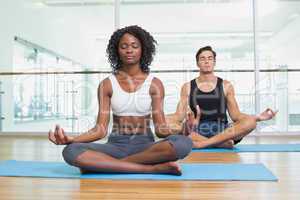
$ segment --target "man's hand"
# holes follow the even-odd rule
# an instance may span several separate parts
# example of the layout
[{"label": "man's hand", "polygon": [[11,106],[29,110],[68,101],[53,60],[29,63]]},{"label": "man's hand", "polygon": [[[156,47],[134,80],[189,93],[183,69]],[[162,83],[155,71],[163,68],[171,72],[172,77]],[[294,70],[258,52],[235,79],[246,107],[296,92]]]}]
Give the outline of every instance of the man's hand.
[{"label": "man's hand", "polygon": [[186,135],[190,135],[193,131],[194,133],[197,128],[198,128],[199,120],[200,122],[201,112],[200,107],[197,105],[196,109],[197,111],[196,117],[195,117],[193,112],[189,112],[187,115],[187,118],[183,126],[183,134]]},{"label": "man's hand", "polygon": [[256,119],[258,120],[256,121],[264,121],[272,119],[276,115],[278,111],[273,111],[272,109],[268,108],[266,110],[258,115],[257,115]]}]

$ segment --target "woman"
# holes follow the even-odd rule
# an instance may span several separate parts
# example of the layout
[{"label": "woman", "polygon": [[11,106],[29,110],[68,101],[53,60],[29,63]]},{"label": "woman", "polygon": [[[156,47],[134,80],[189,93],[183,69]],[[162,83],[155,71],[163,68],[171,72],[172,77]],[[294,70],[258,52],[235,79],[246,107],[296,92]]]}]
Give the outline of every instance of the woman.
[{"label": "woman", "polygon": [[[177,175],[181,175],[181,171],[178,165],[174,161],[181,159],[188,155],[192,148],[192,141],[188,137],[181,135],[172,135],[172,132],[166,123],[163,110],[164,88],[162,83],[159,79],[152,76],[149,72],[149,66],[152,62],[155,51],[155,46],[156,42],[148,32],[137,26],[128,26],[114,32],[110,39],[107,49],[108,58],[113,70],[113,74],[105,79],[99,84],[98,91],[99,108],[96,126],[87,132],[76,137],[72,137],[65,134],[63,129],[56,125],[55,132],[49,131],[49,139],[54,143],[58,145],[67,144],[63,151],[63,157],[67,163],[80,168],[82,172],[106,172],[129,173],[164,173]],[[106,136],[110,113],[111,108],[113,113],[113,128],[106,144],[90,143]],[[155,143],[150,127],[151,113],[152,115],[156,135],[165,139]]]}]

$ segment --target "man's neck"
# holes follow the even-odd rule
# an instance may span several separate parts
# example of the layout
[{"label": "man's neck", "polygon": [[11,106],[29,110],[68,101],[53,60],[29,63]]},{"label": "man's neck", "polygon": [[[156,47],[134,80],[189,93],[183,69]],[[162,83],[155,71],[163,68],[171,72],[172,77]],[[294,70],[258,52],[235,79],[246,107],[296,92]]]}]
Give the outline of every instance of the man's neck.
[{"label": "man's neck", "polygon": [[216,77],[214,74],[214,73],[205,74],[201,74],[201,72],[198,78],[199,81],[204,82],[210,82],[215,81]]}]

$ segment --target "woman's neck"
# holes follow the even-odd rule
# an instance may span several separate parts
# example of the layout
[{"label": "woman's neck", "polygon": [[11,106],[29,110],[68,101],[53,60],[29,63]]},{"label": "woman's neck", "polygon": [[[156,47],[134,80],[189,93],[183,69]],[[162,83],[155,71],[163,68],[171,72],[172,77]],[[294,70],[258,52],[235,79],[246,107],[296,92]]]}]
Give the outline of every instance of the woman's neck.
[{"label": "woman's neck", "polygon": [[122,66],[121,70],[120,68],[120,72],[126,73],[124,75],[132,77],[139,76],[142,74],[143,74],[143,73],[139,65],[137,64],[135,65],[126,66]]}]

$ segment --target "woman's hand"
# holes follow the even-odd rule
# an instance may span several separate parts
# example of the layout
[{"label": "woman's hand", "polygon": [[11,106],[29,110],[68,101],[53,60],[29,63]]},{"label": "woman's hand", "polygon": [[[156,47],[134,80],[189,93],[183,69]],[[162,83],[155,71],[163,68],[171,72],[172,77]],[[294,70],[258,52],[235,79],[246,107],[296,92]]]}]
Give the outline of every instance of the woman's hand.
[{"label": "woman's hand", "polygon": [[68,136],[67,136],[62,128],[61,129],[59,125],[56,125],[55,130],[53,133],[52,130],[49,131],[48,136],[49,140],[55,144],[58,145],[63,145],[72,143],[74,141],[74,137]]}]

